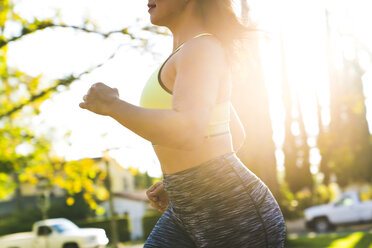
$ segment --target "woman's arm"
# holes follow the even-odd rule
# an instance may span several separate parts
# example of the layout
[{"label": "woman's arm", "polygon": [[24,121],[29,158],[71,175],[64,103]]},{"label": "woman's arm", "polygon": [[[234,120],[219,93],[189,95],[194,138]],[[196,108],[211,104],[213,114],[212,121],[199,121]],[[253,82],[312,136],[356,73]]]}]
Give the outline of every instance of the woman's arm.
[{"label": "woman's arm", "polygon": [[[162,145],[182,149],[193,149],[198,141],[197,132],[201,128],[201,124],[205,121],[203,118],[198,119],[197,117],[203,110],[193,111],[184,111],[182,112],[174,110],[149,109],[136,106],[121,100],[117,100],[117,102],[113,105],[109,115],[121,124],[142,137],[158,145]],[[194,129],[196,133],[192,133]],[[203,114],[208,115],[208,112]]]},{"label": "woman's arm", "polygon": [[236,153],[240,148],[241,148],[244,143],[246,135],[245,132],[244,128],[236,111],[232,104],[231,103],[230,120],[230,129],[232,137],[233,148]]},{"label": "woman's arm", "polygon": [[158,109],[149,109],[136,106],[119,99],[117,90],[109,87],[101,83],[94,84],[83,99],[85,102],[81,103],[80,107],[87,109],[98,114],[106,115],[110,116],[129,129],[144,138],[156,144],[173,147],[181,149],[193,149],[203,142],[209,120],[211,109],[216,101],[219,83],[221,77],[221,73],[226,69],[224,53],[222,46],[213,38],[207,37],[203,37],[186,42],[175,62],[176,76],[173,92],[172,110]]}]

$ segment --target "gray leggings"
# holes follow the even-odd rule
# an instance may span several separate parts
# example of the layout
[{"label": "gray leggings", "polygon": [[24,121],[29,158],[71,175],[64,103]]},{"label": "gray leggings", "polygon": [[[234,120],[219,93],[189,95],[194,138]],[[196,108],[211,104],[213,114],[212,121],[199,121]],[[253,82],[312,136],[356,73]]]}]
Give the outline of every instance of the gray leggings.
[{"label": "gray leggings", "polygon": [[228,248],[258,248],[262,247],[269,248],[279,248],[284,247],[286,233],[284,220],[280,209],[274,197],[265,184],[242,163],[235,153],[228,153],[191,168],[172,174],[164,175],[163,185],[170,199],[169,207],[163,214],[152,231],[144,246],[146,248],[158,247],[165,248],[187,248],[191,247]]}]

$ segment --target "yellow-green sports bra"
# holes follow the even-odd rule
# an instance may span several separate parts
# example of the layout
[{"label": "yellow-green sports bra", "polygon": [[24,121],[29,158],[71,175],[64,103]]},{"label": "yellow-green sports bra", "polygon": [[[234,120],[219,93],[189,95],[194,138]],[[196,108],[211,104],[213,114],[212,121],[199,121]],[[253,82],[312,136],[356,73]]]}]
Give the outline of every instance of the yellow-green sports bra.
[{"label": "yellow-green sports bra", "polygon": [[[161,80],[160,74],[162,69],[167,61],[177,52],[180,50],[185,43],[183,43],[176,48],[174,52],[167,58],[163,64],[154,71],[148,80],[142,92],[140,102],[140,106],[145,108],[158,109],[172,109],[172,92],[167,88],[165,86]],[[230,101],[220,103],[216,104],[212,110],[207,132],[205,136],[208,138],[212,136],[215,136],[224,134],[229,133],[230,111]],[[206,35],[213,35],[209,33],[202,33],[192,37],[195,38]]]}]

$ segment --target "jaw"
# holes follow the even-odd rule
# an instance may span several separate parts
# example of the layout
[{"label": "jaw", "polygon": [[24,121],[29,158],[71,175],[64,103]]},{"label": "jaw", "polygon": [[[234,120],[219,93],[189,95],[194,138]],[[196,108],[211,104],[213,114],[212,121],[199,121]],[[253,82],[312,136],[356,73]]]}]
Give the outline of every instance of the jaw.
[{"label": "jaw", "polygon": [[156,7],[154,8],[149,11],[151,23],[155,25],[168,27],[175,26],[183,19],[185,19],[185,16],[186,12],[189,12],[190,7],[188,3],[190,2],[184,3],[183,1],[175,0],[155,0],[153,5]]},{"label": "jaw", "polygon": [[185,18],[184,17],[184,13],[180,12],[175,12],[171,13],[163,14],[160,12],[155,12],[157,11],[155,8],[154,10],[151,14],[150,19],[152,24],[154,25],[167,27],[167,28],[172,30],[174,28],[178,26],[179,26],[180,22],[181,24]]}]

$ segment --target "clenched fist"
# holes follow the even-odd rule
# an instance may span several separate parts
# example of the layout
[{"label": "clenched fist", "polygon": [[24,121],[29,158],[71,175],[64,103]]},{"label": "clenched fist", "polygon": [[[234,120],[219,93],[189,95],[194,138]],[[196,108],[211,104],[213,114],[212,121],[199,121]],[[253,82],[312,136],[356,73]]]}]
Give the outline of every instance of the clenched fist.
[{"label": "clenched fist", "polygon": [[152,206],[162,212],[164,212],[167,208],[169,203],[169,199],[167,194],[165,190],[164,189],[163,183],[162,181],[158,181],[149,188],[146,192],[147,196],[149,199]]},{"label": "clenched fist", "polygon": [[113,103],[117,100],[119,100],[119,94],[117,89],[116,88],[112,88],[102,83],[96,83],[91,86],[91,87],[88,91],[88,92],[83,98],[83,102],[79,104],[80,107],[101,115],[109,115],[110,113],[111,107]]}]

